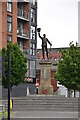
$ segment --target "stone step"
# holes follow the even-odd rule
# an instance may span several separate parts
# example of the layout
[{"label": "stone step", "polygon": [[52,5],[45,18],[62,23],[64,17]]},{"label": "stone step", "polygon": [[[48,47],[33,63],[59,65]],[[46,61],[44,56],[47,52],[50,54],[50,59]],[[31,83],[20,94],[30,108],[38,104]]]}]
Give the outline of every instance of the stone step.
[{"label": "stone step", "polygon": [[[78,102],[78,99],[66,99],[68,98],[64,99],[43,99],[39,98],[41,99],[12,99],[15,101],[25,101],[23,102],[27,101],[25,102],[30,101],[49,101],[60,102],[58,101],[63,102]],[[3,100],[4,103],[4,101],[7,102],[7,100]]]},{"label": "stone step", "polygon": [[[19,120],[17,119],[22,120],[80,120],[77,118],[10,118],[10,120]],[[2,118],[2,120],[7,120],[7,118]]]},{"label": "stone step", "polygon": [[[22,106],[23,105],[27,106],[31,105],[35,106],[36,105],[49,105],[62,106],[78,106],[78,103],[55,103],[47,102],[49,103],[45,102],[36,102],[38,103],[34,102],[28,102],[30,103],[22,102],[13,102],[13,105],[18,105]],[[6,107],[8,103],[5,103],[2,105],[6,104]]]},{"label": "stone step", "polygon": [[[69,98],[61,97],[63,98],[59,97],[47,96],[29,96],[25,97],[21,97],[15,98],[17,97],[13,98],[10,99],[13,99],[13,110],[16,111],[35,111],[33,110],[39,111],[40,109],[40,111],[44,110],[44,111],[48,110],[53,111],[78,111],[78,98]],[[7,107],[8,102],[7,100],[3,100],[3,102],[1,103],[6,104],[6,109]]]},{"label": "stone step", "polygon": [[[38,102],[32,101],[34,102],[25,102],[21,101],[17,102],[13,101],[13,105],[14,104],[18,105],[16,104],[22,105],[24,104],[27,105],[33,104],[32,105],[38,104],[36,105],[41,104],[42,105],[43,104],[47,104],[52,105],[56,104],[54,105],[60,105],[58,104],[63,105],[68,105],[66,104],[71,105],[78,105],[78,102],[45,102],[41,101],[43,102],[36,101]],[[4,102],[1,104],[5,105],[6,104],[7,106],[8,102]]]},{"label": "stone step", "polygon": [[41,97],[34,96],[36,97],[13,97],[15,98],[11,97],[11,99],[19,100],[18,99],[24,100],[27,99],[49,99],[47,100],[52,99],[60,100],[61,99],[62,100],[63,99],[67,100],[65,99],[75,100],[79,98],[72,98],[60,97],[55,97],[47,96],[43,97],[45,96],[39,96]]},{"label": "stone step", "polygon": [[74,112],[75,110],[77,113],[78,109],[77,108],[73,109],[74,108],[53,108],[49,107],[51,108],[47,107],[41,108],[42,107],[36,108],[38,107],[32,108],[34,107],[30,108],[31,107],[23,108],[18,107],[20,108],[17,107],[12,109],[15,111],[69,111],[67,112],[72,111]]},{"label": "stone step", "polygon": [[25,106],[27,107],[23,106],[19,107],[21,106],[13,106],[13,109],[20,109],[20,110],[24,109],[28,110],[26,109],[31,109],[31,110],[36,108],[36,110],[39,109],[45,109],[43,108],[48,109],[59,109],[57,108],[64,109],[68,109],[66,110],[73,109],[71,110],[77,109],[78,111],[78,107],[72,107],[66,106],[68,107],[60,106],[56,106],[58,107],[52,106]]}]

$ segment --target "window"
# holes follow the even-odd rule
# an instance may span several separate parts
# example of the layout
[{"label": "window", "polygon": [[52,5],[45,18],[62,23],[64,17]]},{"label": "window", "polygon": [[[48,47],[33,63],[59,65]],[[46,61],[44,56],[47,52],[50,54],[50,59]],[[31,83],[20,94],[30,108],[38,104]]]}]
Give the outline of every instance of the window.
[{"label": "window", "polygon": [[32,49],[30,49],[30,55],[32,55]]},{"label": "window", "polygon": [[29,77],[29,60],[27,60],[27,77]]},{"label": "window", "polygon": [[23,50],[24,46],[24,42],[19,40],[19,42],[18,42],[20,50],[24,51]]},{"label": "window", "polygon": [[30,55],[36,55],[36,47],[34,46],[37,46],[33,43],[31,43],[30,46]]},{"label": "window", "polygon": [[32,43],[30,43],[30,48],[32,48]]},{"label": "window", "polygon": [[12,2],[12,0],[7,0],[7,2]]},{"label": "window", "polygon": [[35,65],[35,61],[30,61],[30,77],[35,77],[36,68]]},{"label": "window", "polygon": [[12,12],[12,0],[7,0],[7,10],[8,12]]},{"label": "window", "polygon": [[7,30],[8,32],[12,32],[12,17],[11,16],[7,16]]},{"label": "window", "polygon": [[31,9],[31,22],[35,23],[35,10],[33,9]]},{"label": "window", "polygon": [[35,27],[31,26],[31,35],[30,36],[31,40],[35,40]]},{"label": "window", "polygon": [[8,35],[7,36],[7,43],[10,42],[12,42],[12,36]]},{"label": "window", "polygon": [[35,55],[35,50],[33,50],[33,55]]},{"label": "window", "polygon": [[32,4],[35,5],[35,0],[31,0]]},{"label": "window", "polygon": [[33,44],[33,49],[35,49],[35,44]]}]

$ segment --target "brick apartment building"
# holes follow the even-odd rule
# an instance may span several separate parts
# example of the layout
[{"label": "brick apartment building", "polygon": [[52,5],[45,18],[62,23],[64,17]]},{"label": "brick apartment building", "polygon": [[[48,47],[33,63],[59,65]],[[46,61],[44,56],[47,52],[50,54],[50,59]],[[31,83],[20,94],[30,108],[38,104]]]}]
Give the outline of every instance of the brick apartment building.
[{"label": "brick apartment building", "polygon": [[1,38],[0,43],[0,49],[2,49],[2,48],[7,46],[8,42],[12,42],[13,44],[17,42],[18,42],[18,44],[22,52],[24,52],[24,54],[27,59],[27,65],[28,69],[27,73],[27,77],[31,77],[35,80],[33,80],[34,84],[36,81],[36,60],[37,38],[37,2],[34,0],[33,0],[30,2],[27,0],[22,0],[22,2],[18,2],[18,0],[15,0],[15,2],[12,0],[7,0],[7,2],[0,2],[0,40]]},{"label": "brick apartment building", "polygon": [[80,0],[78,3],[78,42],[80,48]]}]

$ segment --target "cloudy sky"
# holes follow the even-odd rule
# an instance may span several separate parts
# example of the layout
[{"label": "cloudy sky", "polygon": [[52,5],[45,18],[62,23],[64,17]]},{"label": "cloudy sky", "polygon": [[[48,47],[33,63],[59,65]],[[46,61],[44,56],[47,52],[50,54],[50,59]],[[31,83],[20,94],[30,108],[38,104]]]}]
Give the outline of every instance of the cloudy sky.
[{"label": "cloudy sky", "polygon": [[[55,48],[64,47],[68,47],[70,41],[74,41],[74,43],[78,42],[78,0],[38,0],[38,27],[41,27],[41,35],[42,37],[45,32],[47,38],[52,42],[52,47]],[[41,48],[41,41],[38,36],[38,42],[37,47],[40,48]]]}]

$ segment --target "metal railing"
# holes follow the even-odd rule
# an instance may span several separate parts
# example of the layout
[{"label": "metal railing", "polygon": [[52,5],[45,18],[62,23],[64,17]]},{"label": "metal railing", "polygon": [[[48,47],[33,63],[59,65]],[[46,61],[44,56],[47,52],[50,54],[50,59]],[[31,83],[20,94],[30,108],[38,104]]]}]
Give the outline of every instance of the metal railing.
[{"label": "metal railing", "polygon": [[31,0],[31,5],[35,5],[36,4],[36,0]]},{"label": "metal railing", "polygon": [[25,29],[17,28],[17,35],[23,37],[27,39],[29,38],[29,31]]},{"label": "metal railing", "polygon": [[29,0],[21,0],[24,2],[29,2]]},{"label": "metal railing", "polygon": [[27,46],[18,45],[20,49],[23,53],[28,55],[29,53],[29,48],[25,47]]},{"label": "metal railing", "polygon": [[19,8],[17,8],[17,16],[25,19],[29,21],[29,12],[23,10]]}]

